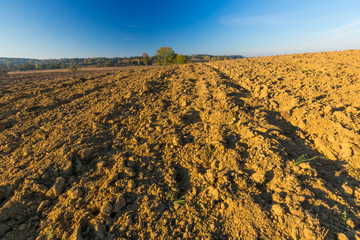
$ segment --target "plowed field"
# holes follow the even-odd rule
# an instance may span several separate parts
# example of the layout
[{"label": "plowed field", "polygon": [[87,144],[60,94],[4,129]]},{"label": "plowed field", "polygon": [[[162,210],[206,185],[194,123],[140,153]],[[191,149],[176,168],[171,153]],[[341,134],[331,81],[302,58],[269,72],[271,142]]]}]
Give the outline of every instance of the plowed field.
[{"label": "plowed field", "polygon": [[0,77],[0,239],[257,239],[360,239],[360,50],[348,51],[266,57],[144,69],[125,69],[117,71],[38,73],[16,74]]}]

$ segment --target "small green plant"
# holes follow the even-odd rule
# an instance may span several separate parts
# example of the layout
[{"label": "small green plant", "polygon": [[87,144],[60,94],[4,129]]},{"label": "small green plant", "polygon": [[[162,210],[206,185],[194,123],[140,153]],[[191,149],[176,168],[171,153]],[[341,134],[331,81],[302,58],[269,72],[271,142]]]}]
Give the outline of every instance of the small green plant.
[{"label": "small green plant", "polygon": [[203,148],[203,152],[206,160],[209,160],[211,157],[215,149],[215,147],[211,144],[205,144]]},{"label": "small green plant", "polygon": [[49,230],[47,235],[48,237],[48,239],[52,239],[54,237],[53,233],[54,229],[53,228],[49,228],[51,229]]},{"label": "small green plant", "polygon": [[347,223],[348,217],[346,212],[345,209],[341,216],[340,227],[343,232],[346,231],[350,230],[349,229],[347,225]]},{"label": "small green plant", "polygon": [[355,177],[359,180],[360,180],[360,174],[359,170],[355,170],[354,173]]},{"label": "small green plant", "polygon": [[187,201],[187,196],[186,194],[180,197],[181,198],[176,198],[176,194],[172,191],[169,189],[167,193],[167,197],[173,204],[174,205],[185,205]]},{"label": "small green plant", "polygon": [[173,200],[174,206],[176,204],[181,205],[185,205],[187,201],[187,195],[186,194],[182,196],[178,199],[174,201]]},{"label": "small green plant", "polygon": [[175,197],[175,193],[169,189],[168,188],[167,197],[168,199],[173,200]]},{"label": "small green plant", "polygon": [[301,163],[305,162],[309,162],[320,158],[321,159],[326,159],[325,157],[321,156],[317,156],[310,158],[305,158],[308,156],[305,154],[301,156],[300,156],[296,162],[293,164],[296,166],[300,164]]},{"label": "small green plant", "polygon": [[302,70],[302,73],[306,73],[310,71],[311,70],[305,69],[307,70]]},{"label": "small green plant", "polygon": [[359,181],[360,179],[360,175],[359,171],[356,171],[356,176]]}]

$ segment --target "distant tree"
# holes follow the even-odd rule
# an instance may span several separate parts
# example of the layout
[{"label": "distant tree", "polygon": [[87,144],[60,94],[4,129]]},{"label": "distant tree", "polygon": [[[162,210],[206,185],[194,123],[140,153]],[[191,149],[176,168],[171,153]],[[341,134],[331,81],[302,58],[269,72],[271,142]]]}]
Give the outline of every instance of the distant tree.
[{"label": "distant tree", "polygon": [[130,65],[134,66],[138,65],[138,61],[135,57],[135,59],[131,59],[130,61]]},{"label": "distant tree", "polygon": [[78,71],[78,67],[77,66],[71,65],[69,68],[70,73],[71,72],[75,72]]},{"label": "distant tree", "polygon": [[114,65],[114,63],[110,60],[109,60],[105,62],[105,66],[108,67],[113,67]]},{"label": "distant tree", "polygon": [[143,53],[142,56],[142,61],[145,65],[149,65],[150,63],[150,58],[147,53]]},{"label": "distant tree", "polygon": [[0,69],[0,76],[6,76],[8,74],[6,70],[2,69]]},{"label": "distant tree", "polygon": [[23,71],[30,70],[34,70],[35,68],[35,66],[31,64],[27,63],[23,63],[19,65],[19,69]]},{"label": "distant tree", "polygon": [[161,48],[157,50],[156,54],[157,60],[158,65],[167,65],[173,62],[175,57],[175,53],[172,49],[171,47],[161,47]]},{"label": "distant tree", "polygon": [[7,70],[8,69],[12,69],[13,67],[13,63],[9,61],[9,62],[6,63]]},{"label": "distant tree", "polygon": [[177,64],[183,64],[187,63],[187,60],[185,56],[181,54],[178,54],[178,56],[177,54],[174,62]]},{"label": "distant tree", "polygon": [[45,64],[39,64],[37,68],[39,70],[44,70],[45,68]]},{"label": "distant tree", "polygon": [[206,56],[205,55],[203,59],[206,61],[210,61],[211,59],[211,57],[207,55]]}]

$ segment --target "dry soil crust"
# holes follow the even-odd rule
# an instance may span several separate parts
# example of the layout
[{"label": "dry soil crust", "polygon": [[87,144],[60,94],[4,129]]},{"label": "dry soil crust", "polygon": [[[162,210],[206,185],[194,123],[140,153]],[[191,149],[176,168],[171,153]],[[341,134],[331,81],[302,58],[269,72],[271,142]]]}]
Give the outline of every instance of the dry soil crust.
[{"label": "dry soil crust", "polygon": [[[39,73],[0,77],[0,238],[7,239],[358,239],[360,232],[359,148],[360,144],[360,51],[351,51],[269,57],[145,69],[125,69],[115,72]],[[306,159],[323,156],[297,164],[303,154]]]}]

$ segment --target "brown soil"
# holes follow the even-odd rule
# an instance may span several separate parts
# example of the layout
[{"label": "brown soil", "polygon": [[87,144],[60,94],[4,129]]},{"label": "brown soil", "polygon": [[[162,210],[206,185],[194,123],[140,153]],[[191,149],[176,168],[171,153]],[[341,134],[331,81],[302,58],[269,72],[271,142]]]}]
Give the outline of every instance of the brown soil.
[{"label": "brown soil", "polygon": [[[267,57],[146,69],[125,69],[115,72],[42,73],[7,76],[0,79],[0,238],[5,239],[327,239],[359,239],[360,229],[360,164],[360,50],[351,51]],[[303,154],[314,160],[296,164]]]},{"label": "brown soil", "polygon": [[[113,67],[82,67],[77,69],[76,71],[114,71],[128,69],[144,69],[156,67],[158,66],[156,65],[153,66],[151,65],[147,66],[133,66]],[[50,69],[46,70],[34,70],[20,71],[8,72],[8,74],[18,74],[37,73],[53,73],[66,72],[64,73],[71,71],[68,69]]]}]

